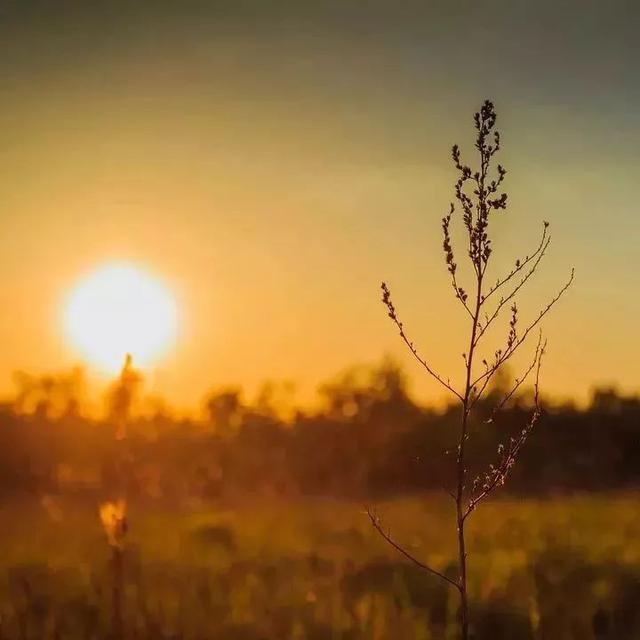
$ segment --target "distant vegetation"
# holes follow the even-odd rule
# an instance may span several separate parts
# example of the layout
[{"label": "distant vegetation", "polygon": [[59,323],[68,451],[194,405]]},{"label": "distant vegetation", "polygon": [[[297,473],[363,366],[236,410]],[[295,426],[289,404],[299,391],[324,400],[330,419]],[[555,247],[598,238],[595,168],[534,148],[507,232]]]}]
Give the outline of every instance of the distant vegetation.
[{"label": "distant vegetation", "polygon": [[[307,499],[303,500],[243,500],[232,509],[219,504],[179,509],[165,501],[139,501],[129,506],[132,524],[126,549],[122,611],[124,632],[118,639],[161,640],[445,640],[454,639],[458,600],[454,591],[408,563],[380,541],[358,502]],[[504,498],[487,504],[469,527],[471,566],[469,588],[475,640],[636,640],[640,635],[640,522],[637,516],[637,495],[607,495],[518,500]],[[92,500],[50,498],[38,500],[3,501],[0,518],[0,637],[14,640],[112,640],[110,555]],[[430,562],[455,576],[456,550],[447,529],[452,515],[445,498],[423,496],[383,502],[378,508],[394,525],[394,536]]]},{"label": "distant vegetation", "polygon": [[[0,638],[27,640],[204,640],[384,640],[393,637],[421,640],[450,640],[457,637],[457,594],[384,546],[368,522],[364,506],[374,500],[400,542],[454,580],[457,552],[449,532],[453,515],[441,488],[452,468],[449,458],[460,408],[452,405],[438,410],[418,404],[408,394],[405,375],[390,359],[370,368],[356,368],[321,386],[322,409],[290,409],[284,419],[274,385],[267,385],[252,403],[238,389],[226,388],[209,395],[202,419],[176,420],[161,402],[139,414],[143,381],[129,362],[107,395],[103,420],[84,415],[80,372],[55,376],[17,376],[18,393],[0,408],[0,548]],[[640,399],[603,389],[594,392],[588,407],[541,405],[541,418],[505,492],[477,513],[468,530],[469,555],[473,560],[467,581],[474,640],[633,640],[639,636],[640,530],[635,489],[640,483]],[[532,410],[528,392],[513,397],[495,421],[484,423],[510,384],[499,377],[479,404],[475,419],[484,422],[473,445],[473,460],[483,465],[495,454],[495,442],[520,426]]]},{"label": "distant vegetation", "polygon": [[[253,402],[246,401],[239,389],[223,389],[208,396],[206,416],[200,419],[175,419],[163,407],[144,417],[130,417],[128,428],[126,468],[117,472],[125,475],[129,496],[222,499],[244,496],[326,496],[368,499],[439,488],[448,481],[452,466],[449,457],[460,409],[454,406],[438,410],[420,405],[409,396],[403,372],[392,362],[386,360],[376,367],[353,369],[320,388],[324,408],[316,410],[292,410],[288,419],[282,418],[271,393],[264,392]],[[21,377],[19,390],[14,399],[0,406],[0,490],[7,494],[15,491],[112,493],[116,484],[117,436],[120,424],[122,392],[110,394],[109,418],[97,419],[83,416],[78,373],[49,378]],[[542,416],[506,489],[518,493],[634,488],[640,485],[640,398],[623,396],[612,389],[595,390],[588,407],[542,405]],[[513,398],[503,412],[477,432],[472,457],[481,469],[495,455],[495,444],[520,427],[530,414],[530,400],[526,394]],[[477,408],[476,421],[489,416],[509,381],[499,379]]]}]

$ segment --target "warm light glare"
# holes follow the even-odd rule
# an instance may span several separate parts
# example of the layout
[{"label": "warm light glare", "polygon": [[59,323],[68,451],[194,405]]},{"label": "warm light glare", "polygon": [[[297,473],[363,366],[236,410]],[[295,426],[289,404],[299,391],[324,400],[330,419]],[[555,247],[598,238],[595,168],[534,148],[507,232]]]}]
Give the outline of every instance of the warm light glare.
[{"label": "warm light glare", "polygon": [[65,308],[65,331],[70,341],[91,364],[109,373],[118,372],[127,353],[132,354],[135,365],[148,366],[160,356],[171,344],[175,338],[177,327],[177,313],[173,296],[156,278],[135,267],[124,264],[111,264],[100,268],[82,280],[72,292]]}]

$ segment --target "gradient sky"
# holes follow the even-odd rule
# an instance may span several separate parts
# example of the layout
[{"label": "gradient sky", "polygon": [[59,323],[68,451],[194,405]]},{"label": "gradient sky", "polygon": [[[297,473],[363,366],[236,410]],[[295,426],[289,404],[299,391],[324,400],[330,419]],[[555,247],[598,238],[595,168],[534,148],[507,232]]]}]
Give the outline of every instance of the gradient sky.
[{"label": "gradient sky", "polygon": [[405,362],[419,396],[441,397],[406,355],[379,301],[379,281],[388,280],[407,328],[438,369],[459,379],[465,320],[451,298],[441,250],[440,218],[448,208],[454,175],[448,154],[453,141],[471,150],[472,114],[486,96],[497,105],[511,207],[495,224],[496,267],[533,248],[543,218],[551,221],[554,238],[546,264],[520,305],[525,318],[576,269],[576,284],[544,326],[551,342],[544,372],[544,388],[557,396],[584,399],[595,384],[614,383],[629,391],[639,389],[638,302],[640,137],[639,10],[630,2],[241,2],[31,2],[0,2],[0,389],[9,389],[13,370],[53,371],[78,361],[61,330],[61,304],[74,282],[102,263],[116,259],[137,263],[162,278],[178,297],[183,322],[179,343],[153,374],[153,389],[181,405],[194,405],[209,386],[236,381],[252,388],[263,378],[296,380],[306,398],[316,383],[353,362],[373,361],[388,352]]}]

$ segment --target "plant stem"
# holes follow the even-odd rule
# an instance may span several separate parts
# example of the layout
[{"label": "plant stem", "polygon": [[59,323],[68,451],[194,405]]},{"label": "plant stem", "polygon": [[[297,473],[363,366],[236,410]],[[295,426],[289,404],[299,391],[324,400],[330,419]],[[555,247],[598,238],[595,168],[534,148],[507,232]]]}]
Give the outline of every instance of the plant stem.
[{"label": "plant stem", "polygon": [[482,296],[482,271],[478,268],[475,307],[473,315],[469,351],[466,358],[466,376],[465,389],[462,402],[462,416],[457,461],[456,514],[460,602],[460,628],[462,640],[468,640],[469,628],[467,578],[467,559],[465,541],[465,511],[463,507],[466,471],[465,462],[465,446],[467,438],[468,422],[472,389],[472,369]]},{"label": "plant stem", "polygon": [[114,640],[122,640],[124,636],[123,611],[124,571],[124,565],[123,550],[113,545],[112,550],[112,631]]}]

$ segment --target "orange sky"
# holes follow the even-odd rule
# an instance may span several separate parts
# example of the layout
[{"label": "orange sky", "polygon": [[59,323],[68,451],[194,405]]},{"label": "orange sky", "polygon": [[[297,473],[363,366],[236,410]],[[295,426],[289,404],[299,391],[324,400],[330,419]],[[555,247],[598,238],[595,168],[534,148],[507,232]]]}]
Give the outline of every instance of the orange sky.
[{"label": "orange sky", "polygon": [[[611,46],[594,67],[587,44],[599,16],[582,15],[583,27],[548,41],[549,54],[539,52],[544,28],[509,10],[495,26],[504,36],[501,47],[480,39],[490,77],[481,83],[460,52],[435,61],[434,54],[452,45],[460,31],[469,35],[466,47],[477,45],[471,19],[434,8],[417,27],[410,10],[388,16],[391,4],[377,3],[364,27],[353,12],[345,16],[281,13],[210,15],[203,8],[176,14],[143,3],[135,12],[99,14],[74,5],[55,19],[25,10],[2,14],[0,129],[0,345],[0,389],[9,389],[13,370],[50,371],[70,366],[79,360],[61,331],[62,301],[75,281],[104,262],[123,260],[139,264],[162,279],[178,299],[182,323],[178,342],[152,373],[152,389],[181,406],[194,406],[210,386],[238,382],[252,388],[266,378],[295,380],[306,399],[317,383],[353,362],[373,361],[388,352],[405,362],[420,397],[440,396],[408,358],[379,300],[379,280],[388,280],[408,329],[437,366],[455,380],[460,374],[465,319],[451,299],[442,258],[440,220],[451,198],[450,144],[471,148],[471,115],[486,95],[494,98],[500,118],[511,208],[496,225],[496,266],[533,248],[542,218],[551,220],[554,238],[547,262],[521,304],[523,317],[534,312],[576,266],[576,284],[545,325],[550,343],[543,385],[557,396],[585,398],[592,385],[613,382],[628,390],[637,390],[637,275],[639,222],[634,210],[638,167],[638,118],[625,99],[639,87],[628,71],[629,41],[611,26]],[[612,98],[602,102],[594,86]]]}]

